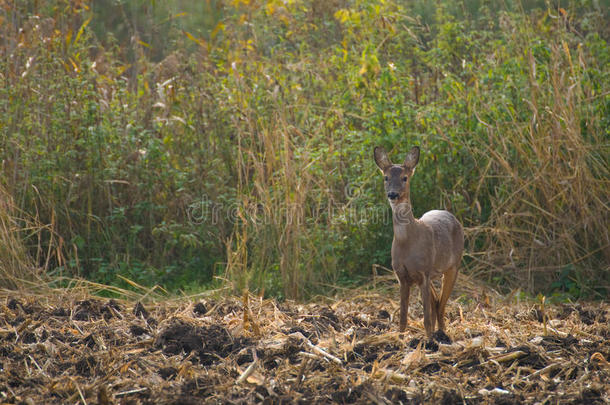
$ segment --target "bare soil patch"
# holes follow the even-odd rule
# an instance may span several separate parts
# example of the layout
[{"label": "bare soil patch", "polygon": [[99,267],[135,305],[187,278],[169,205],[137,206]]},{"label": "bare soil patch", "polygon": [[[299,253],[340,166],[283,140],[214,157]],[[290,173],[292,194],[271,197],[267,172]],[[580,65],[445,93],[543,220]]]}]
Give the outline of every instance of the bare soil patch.
[{"label": "bare soil patch", "polygon": [[430,342],[424,338],[420,304],[412,301],[409,330],[401,335],[396,331],[397,297],[365,293],[322,304],[301,304],[260,299],[256,297],[137,303],[89,297],[4,295],[0,300],[0,402],[12,404],[50,403],[125,404],[275,403],[490,404],[608,404],[610,383],[609,304],[603,303],[557,305],[541,308],[534,304],[449,302],[446,334],[438,332]]}]

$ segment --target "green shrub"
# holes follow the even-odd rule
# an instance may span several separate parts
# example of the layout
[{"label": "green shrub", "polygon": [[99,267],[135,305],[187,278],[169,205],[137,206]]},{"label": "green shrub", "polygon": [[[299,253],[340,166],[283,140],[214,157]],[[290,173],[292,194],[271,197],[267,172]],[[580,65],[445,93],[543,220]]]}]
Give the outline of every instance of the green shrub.
[{"label": "green shrub", "polygon": [[608,9],[595,2],[572,2],[562,8],[535,1],[508,3],[500,7],[485,1],[398,2],[373,0],[208,2],[198,6],[176,1],[82,2],[68,8],[65,2],[47,0],[9,5],[1,16],[0,157],[4,165],[0,180],[19,208],[45,225],[29,239],[31,254],[48,274],[77,275],[105,283],[128,286],[119,275],[144,286],[161,285],[173,290],[203,288],[225,281],[238,291],[245,288],[280,297],[307,297],[337,283],[350,284],[369,279],[372,264],[390,265],[391,219],[371,153],[374,145],[384,145],[398,162],[413,143],[423,147],[422,161],[412,184],[412,198],[417,216],[434,207],[452,210],[467,227],[466,271],[507,289],[527,283],[529,291],[562,290],[579,296],[607,294],[583,284],[585,279],[606,287],[610,239],[607,227],[609,93]]}]

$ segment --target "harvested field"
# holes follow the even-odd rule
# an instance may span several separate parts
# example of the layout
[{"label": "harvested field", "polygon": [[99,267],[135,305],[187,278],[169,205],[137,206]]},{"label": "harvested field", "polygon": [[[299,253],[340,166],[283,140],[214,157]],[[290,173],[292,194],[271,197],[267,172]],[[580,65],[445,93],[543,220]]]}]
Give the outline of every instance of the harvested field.
[{"label": "harvested field", "polygon": [[448,303],[448,336],[437,332],[434,342],[424,342],[420,300],[412,300],[409,331],[401,336],[396,330],[397,296],[353,291],[348,297],[316,304],[279,303],[254,297],[137,303],[68,295],[40,296],[6,293],[0,302],[0,403],[131,404],[268,403],[370,403],[513,404],[530,403],[553,404],[608,403],[610,382],[609,305],[605,303],[556,305],[543,308],[535,304],[512,303],[478,297],[469,302],[464,296]]}]

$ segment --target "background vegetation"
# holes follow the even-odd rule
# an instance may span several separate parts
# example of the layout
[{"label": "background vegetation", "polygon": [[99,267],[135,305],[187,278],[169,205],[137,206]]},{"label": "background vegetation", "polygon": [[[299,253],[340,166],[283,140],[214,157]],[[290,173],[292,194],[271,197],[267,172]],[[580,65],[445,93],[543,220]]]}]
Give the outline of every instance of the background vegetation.
[{"label": "background vegetation", "polygon": [[608,222],[610,95],[609,6],[603,1],[522,2],[391,0],[211,0],[205,1],[31,0],[0,2],[0,119],[2,283],[8,287],[13,279],[81,277],[107,284],[161,285],[169,289],[201,289],[227,282],[238,291],[245,287],[267,295],[302,298],[335,286],[366,281],[374,264],[389,267],[392,232],[388,208],[371,154],[375,144],[384,145],[398,162],[411,145],[420,144],[424,154],[411,188],[416,215],[440,206],[452,210],[468,229],[464,271],[507,290],[515,289],[580,297],[607,297],[610,244]]}]

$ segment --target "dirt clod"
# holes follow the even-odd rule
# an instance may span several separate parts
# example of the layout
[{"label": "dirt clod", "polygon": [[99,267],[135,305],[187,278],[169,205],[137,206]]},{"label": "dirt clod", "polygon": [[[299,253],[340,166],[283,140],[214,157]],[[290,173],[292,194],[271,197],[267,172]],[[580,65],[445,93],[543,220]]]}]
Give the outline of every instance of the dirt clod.
[{"label": "dirt clod", "polygon": [[92,348],[94,348],[96,345],[95,339],[92,334],[90,334],[83,339],[82,340],[82,344],[87,347]]},{"label": "dirt clod", "polygon": [[101,316],[101,310],[99,302],[95,300],[89,299],[91,300],[84,300],[77,302],[77,306],[75,310],[72,319],[80,321],[91,321],[99,319]]},{"label": "dirt clod", "polygon": [[64,308],[60,307],[53,309],[50,314],[51,316],[62,317],[68,316],[69,314]]},{"label": "dirt clod", "polygon": [[8,308],[14,311],[15,310],[21,305],[19,301],[13,298],[12,298],[8,300],[7,306]]},{"label": "dirt clod", "polygon": [[409,398],[406,392],[400,388],[394,387],[386,391],[384,395],[386,399],[392,403],[405,403],[405,404],[409,402]]},{"label": "dirt clod", "polygon": [[146,333],[147,333],[147,329],[144,328],[138,325],[134,325],[131,325],[129,329],[131,334],[134,336],[140,336]]},{"label": "dirt clod", "polygon": [[82,358],[75,363],[75,367],[76,373],[82,376],[88,377],[92,376],[94,372],[94,368],[96,367],[97,363],[96,359],[92,356],[88,356]]},{"label": "dirt clod", "polygon": [[160,369],[159,368],[158,373],[163,379],[167,380],[175,377],[177,373],[177,369],[174,367],[164,367]]},{"label": "dirt clod", "polygon": [[133,314],[137,317],[142,317],[145,319],[149,318],[149,313],[145,308],[140,302],[137,302],[133,309]]},{"label": "dirt clod", "polygon": [[[428,339],[423,345],[425,349],[434,352],[438,351],[439,347],[437,343],[432,339]],[[409,341],[409,344],[408,344],[410,348],[417,348],[421,341],[422,340],[418,338],[414,338]]]},{"label": "dirt clod", "polygon": [[28,344],[35,343],[37,342],[37,338],[35,334],[31,332],[28,332],[24,333],[21,339],[24,344]]},{"label": "dirt clod", "polygon": [[432,339],[437,342],[439,343],[446,344],[451,344],[452,342],[450,338],[445,332],[441,330],[438,330],[432,334]]},{"label": "dirt clod", "polygon": [[194,306],[193,311],[196,315],[202,316],[206,314],[208,311],[208,310],[204,303],[200,302]]},{"label": "dirt clod", "polygon": [[221,360],[234,351],[240,349],[244,339],[233,339],[229,332],[223,327],[216,325],[212,325],[208,327],[199,327],[179,321],[176,321],[160,333],[155,342],[155,346],[162,348],[163,352],[168,355],[174,355],[182,353],[188,354],[192,352],[196,353],[202,365],[209,365]]},{"label": "dirt clod", "polygon": [[531,367],[535,369],[542,369],[547,365],[544,359],[537,351],[526,345],[522,345],[517,347],[506,350],[505,353],[507,354],[519,351],[526,353],[521,357],[517,360],[519,365],[523,366],[527,366]]},{"label": "dirt clod", "polygon": [[440,403],[443,405],[460,405],[464,403],[464,401],[462,397],[454,390],[448,390],[443,392],[442,397]]}]

